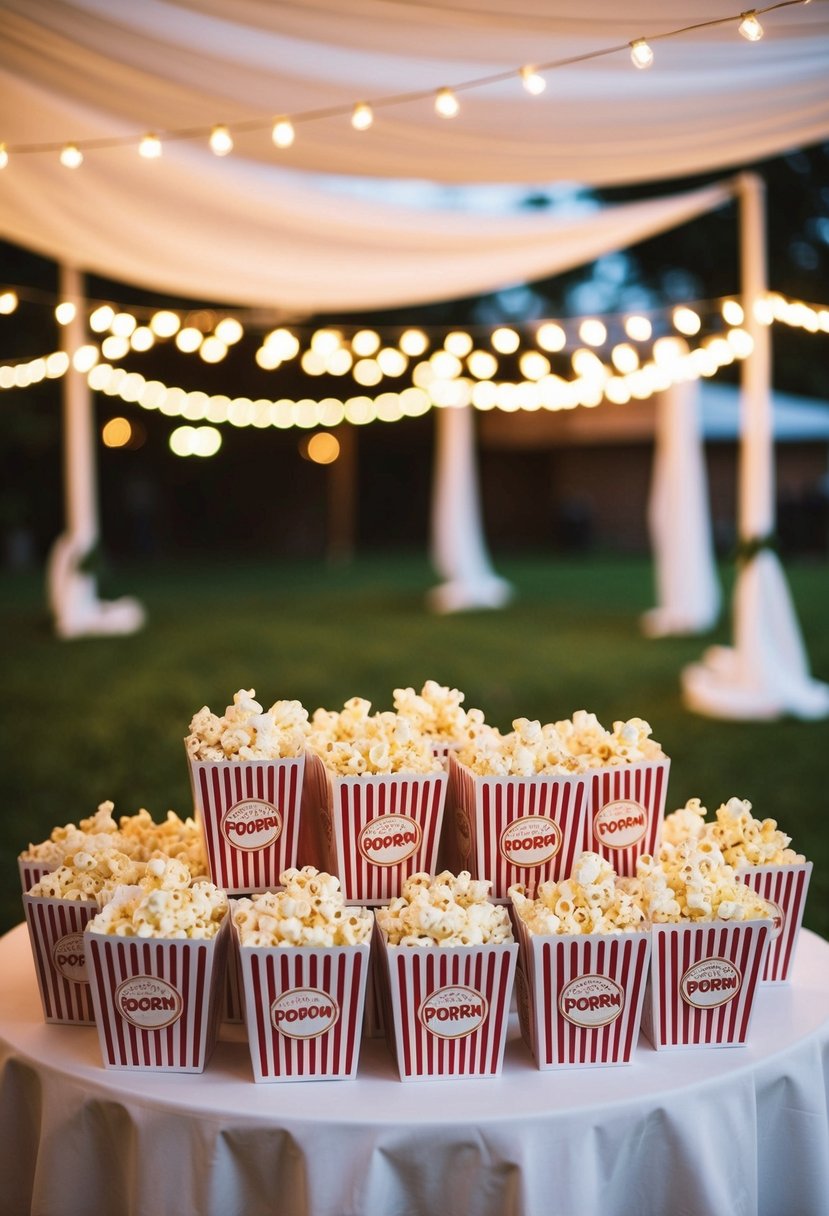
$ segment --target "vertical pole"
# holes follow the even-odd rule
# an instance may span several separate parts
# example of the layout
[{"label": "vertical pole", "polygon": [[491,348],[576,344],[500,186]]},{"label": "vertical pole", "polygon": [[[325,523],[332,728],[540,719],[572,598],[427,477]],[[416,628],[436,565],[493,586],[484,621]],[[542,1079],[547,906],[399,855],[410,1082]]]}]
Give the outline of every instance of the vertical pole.
[{"label": "vertical pole", "polygon": [[[64,467],[64,490],[66,531],[72,542],[75,553],[82,557],[94,547],[99,537],[97,490],[95,425],[92,396],[85,374],[76,370],[71,364],[63,380]],[[76,267],[61,265],[60,270],[60,292],[62,300],[71,300],[76,306],[75,317],[62,331],[62,348],[70,357],[87,339],[84,315],[84,277]]]},{"label": "vertical pole", "polygon": [[767,291],[765,207],[765,185],[758,175],[746,173],[739,177],[741,281],[744,326],[753,341],[753,350],[741,365],[741,437],[738,513],[738,531],[740,541],[756,540],[772,534],[775,523],[774,452],[771,389],[771,344],[770,327],[759,322],[755,310],[756,301],[764,299]]}]

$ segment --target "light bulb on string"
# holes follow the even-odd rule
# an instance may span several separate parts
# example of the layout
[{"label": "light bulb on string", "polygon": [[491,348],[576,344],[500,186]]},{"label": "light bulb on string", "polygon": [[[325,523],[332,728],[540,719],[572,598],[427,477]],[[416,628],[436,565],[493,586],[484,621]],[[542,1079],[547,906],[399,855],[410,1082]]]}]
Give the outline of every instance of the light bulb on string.
[{"label": "light bulb on string", "polygon": [[220,124],[213,127],[210,134],[209,141],[210,146],[215,155],[220,156],[226,156],[233,148],[233,140],[230,132],[227,126]]},{"label": "light bulb on string", "polygon": [[83,162],[83,154],[76,144],[67,144],[62,149],[60,153],[60,161],[63,166],[72,169],[78,168]]},{"label": "light bulb on string", "polygon": [[372,126],[374,119],[373,112],[371,106],[363,102],[356,104],[353,110],[351,118],[351,124],[354,129],[359,131],[366,130]]},{"label": "light bulb on string", "polygon": [[162,145],[160,140],[154,133],[147,133],[141,139],[138,150],[140,156],[145,159],[158,159],[162,154]]},{"label": "light bulb on string", "polygon": [[652,64],[654,59],[654,55],[651,47],[645,39],[640,38],[633,41],[629,44],[631,49],[631,59],[634,65],[639,69],[648,69]]},{"label": "light bulb on string", "polygon": [[460,107],[456,96],[451,89],[445,87],[439,89],[435,96],[435,110],[441,116],[447,118],[455,117],[459,113]]},{"label": "light bulb on string", "polygon": [[739,32],[746,40],[754,42],[758,41],[763,37],[764,31],[755,10],[751,10],[741,14],[741,21],[738,28]]},{"label": "light bulb on string", "polygon": [[4,169],[8,165],[9,159],[9,155],[6,143],[4,142],[0,142],[0,169]]},{"label": "light bulb on string", "polygon": [[294,143],[295,137],[295,130],[293,125],[290,120],[285,117],[281,117],[274,122],[271,133],[273,142],[275,146],[282,149],[290,147]]},{"label": "light bulb on string", "polygon": [[76,305],[71,301],[62,301],[55,307],[55,317],[58,323],[63,326],[69,324],[74,318],[76,314]]},{"label": "light bulb on string", "polygon": [[520,75],[524,89],[531,95],[539,95],[545,91],[546,87],[546,81],[544,77],[538,73],[535,67],[530,65],[526,65],[521,68]]}]

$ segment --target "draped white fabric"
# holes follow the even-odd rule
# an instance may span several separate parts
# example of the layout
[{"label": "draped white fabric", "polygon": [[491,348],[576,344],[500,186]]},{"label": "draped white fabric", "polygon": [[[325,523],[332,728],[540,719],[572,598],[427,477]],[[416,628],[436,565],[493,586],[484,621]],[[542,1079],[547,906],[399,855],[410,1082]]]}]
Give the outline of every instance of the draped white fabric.
[{"label": "draped white fabric", "polygon": [[[825,4],[789,7],[765,16],[766,38],[751,46],[738,36],[735,22],[659,42],[656,38],[684,23],[728,15],[722,0],[704,0],[686,14],[651,0],[578,6],[526,1],[517,13],[492,0],[458,0],[448,5],[415,5],[387,0],[319,0],[313,6],[270,0],[1,0],[0,131],[12,158],[0,178],[0,234],[63,261],[71,256],[82,268],[175,293],[302,311],[390,306],[474,293],[566,269],[680,221],[670,203],[585,217],[572,229],[546,214],[497,218],[421,211],[337,195],[325,173],[471,183],[570,180],[601,184],[660,179],[760,157],[829,135],[829,15]],[[144,162],[129,148],[90,150],[80,171],[65,170],[55,152],[16,153],[18,145],[107,137],[259,119],[261,128],[234,132],[235,152],[220,161],[207,150],[205,138],[166,143],[160,161]],[[459,93],[462,114],[450,122],[435,116],[429,92],[439,86],[615,46],[615,54],[549,72],[546,93],[529,98],[515,78]],[[295,145],[279,152],[270,141],[269,117],[412,91],[426,90],[422,99],[378,109],[372,130],[356,133],[343,115],[298,123]],[[654,36],[656,62],[646,73],[632,68],[625,43],[644,34]]]}]

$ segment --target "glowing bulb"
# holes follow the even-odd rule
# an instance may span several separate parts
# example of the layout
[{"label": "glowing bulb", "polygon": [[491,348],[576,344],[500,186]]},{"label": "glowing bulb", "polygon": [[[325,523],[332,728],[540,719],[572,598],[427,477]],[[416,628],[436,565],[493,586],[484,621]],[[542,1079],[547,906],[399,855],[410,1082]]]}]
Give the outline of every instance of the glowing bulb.
[{"label": "glowing bulb", "polygon": [[353,362],[353,358],[351,352],[344,347],[339,347],[326,356],[325,361],[326,370],[329,374],[336,375],[344,375],[351,369]]},{"label": "glowing bulb", "polygon": [[633,315],[626,318],[624,325],[625,331],[630,338],[635,341],[647,341],[650,337],[652,333],[652,326],[650,320],[646,317],[639,315]]},{"label": "glowing bulb", "polygon": [[605,326],[599,319],[588,318],[581,322],[579,329],[579,335],[582,341],[591,346],[599,346],[603,344],[607,337],[607,331]]},{"label": "glowing bulb", "polygon": [[162,145],[160,140],[154,133],[148,133],[141,138],[138,150],[141,157],[147,159],[158,159],[162,154]]},{"label": "glowing bulb", "polygon": [[491,380],[497,372],[498,366],[496,358],[489,352],[481,350],[475,350],[469,355],[467,363],[470,373],[477,379],[483,381]]},{"label": "glowing bulb", "polygon": [[536,342],[544,351],[555,352],[562,350],[566,343],[566,334],[562,327],[554,323],[550,322],[541,325],[536,332]]},{"label": "glowing bulb", "polygon": [[341,344],[342,336],[337,330],[324,328],[316,331],[312,336],[310,344],[312,350],[322,357],[326,357],[333,353]]},{"label": "glowing bulb", "polygon": [[436,377],[442,379],[452,379],[460,375],[462,368],[459,359],[448,351],[444,350],[435,352],[431,357],[429,361]]},{"label": "glowing bulb", "polygon": [[614,366],[621,373],[626,374],[635,371],[639,365],[639,357],[637,352],[634,347],[625,343],[621,343],[614,347],[611,353],[611,360]]},{"label": "glowing bulb", "polygon": [[366,357],[374,354],[378,349],[380,345],[380,339],[378,334],[371,330],[361,330],[354,334],[351,341],[351,346],[353,353],[361,357]]},{"label": "glowing bulb", "polygon": [[60,161],[63,166],[72,169],[78,168],[83,162],[83,155],[80,149],[74,144],[67,144],[62,149],[60,155]]},{"label": "glowing bulb", "polygon": [[65,301],[58,304],[55,309],[55,315],[57,322],[61,325],[67,325],[75,318],[76,312],[76,307],[74,303],[70,301]]},{"label": "glowing bulb", "polygon": [[763,37],[763,28],[758,18],[756,11],[752,10],[741,14],[741,21],[738,28],[741,35],[746,39],[753,42],[758,41]]},{"label": "glowing bulb", "polygon": [[101,435],[104,445],[110,448],[117,448],[126,446],[132,437],[132,426],[126,418],[116,417],[109,420],[103,427]]},{"label": "glowing bulb", "polygon": [[295,335],[290,330],[279,328],[267,334],[264,344],[275,352],[279,361],[291,359],[299,352],[300,344]]},{"label": "glowing bulb", "polygon": [[285,117],[277,119],[272,128],[272,140],[276,147],[283,149],[289,147],[294,143],[295,137],[295,130],[293,124]]},{"label": "glowing bulb", "polygon": [[357,361],[352,370],[352,374],[355,381],[362,386],[369,387],[378,384],[383,375],[381,368],[375,359],[369,358],[364,358]]},{"label": "glowing bulb", "polygon": [[200,347],[202,340],[202,335],[201,331],[194,327],[184,327],[177,332],[175,339],[175,343],[178,349],[184,353],[193,353]]},{"label": "glowing bulb", "polygon": [[754,341],[750,334],[745,330],[741,328],[733,328],[728,331],[727,337],[727,341],[735,356],[740,359],[748,357],[754,349]]},{"label": "glowing bulb", "polygon": [[411,357],[416,357],[424,353],[428,346],[428,338],[422,331],[414,329],[404,331],[400,338],[399,345],[402,352]]},{"label": "glowing bulb", "polygon": [[110,328],[112,333],[118,336],[127,338],[132,334],[136,327],[137,323],[136,318],[131,314],[125,312],[121,312],[114,315],[110,324]]},{"label": "glowing bulb", "polygon": [[637,39],[630,43],[632,63],[639,69],[647,69],[652,65],[654,57],[653,52],[651,48],[645,39]]},{"label": "glowing bulb", "polygon": [[452,354],[459,358],[465,357],[472,350],[473,344],[472,338],[468,333],[461,331],[453,331],[446,335],[444,342],[444,348]]},{"label": "glowing bulb", "polygon": [[722,314],[724,319],[729,326],[739,326],[743,323],[744,317],[744,311],[740,303],[735,300],[725,300],[722,306]]},{"label": "glowing bulb", "polygon": [[179,317],[174,312],[167,310],[161,310],[153,315],[150,321],[150,328],[155,335],[160,338],[167,338],[171,337],[179,330],[181,322]]},{"label": "glowing bulb", "polygon": [[0,169],[4,169],[8,165],[9,159],[9,154],[7,148],[7,146],[4,142],[0,144]]},{"label": "glowing bulb", "polygon": [[214,333],[216,337],[226,345],[232,345],[239,341],[242,337],[244,332],[243,327],[239,321],[233,317],[224,317],[215,327]]},{"label": "glowing bulb", "polygon": [[405,354],[394,347],[387,347],[380,350],[376,357],[378,363],[384,375],[394,377],[402,375],[408,366],[408,360]]},{"label": "glowing bulb", "polygon": [[98,347],[92,344],[88,344],[80,347],[76,350],[72,358],[73,367],[78,371],[84,373],[88,372],[98,362],[99,352]]},{"label": "glowing bulb", "polygon": [[448,88],[440,88],[435,95],[435,110],[441,116],[447,118],[455,117],[459,113],[460,107],[454,92]]},{"label": "glowing bulb", "polygon": [[327,369],[327,363],[325,355],[316,349],[310,348],[303,353],[300,361],[300,365],[303,371],[308,375],[321,375],[325,373]]},{"label": "glowing bulb", "polygon": [[550,362],[544,355],[536,351],[525,351],[520,357],[519,364],[520,370],[525,379],[531,381],[537,381],[550,372]]},{"label": "glowing bulb", "polygon": [[155,341],[155,336],[152,331],[148,326],[139,326],[133,332],[129,340],[129,344],[134,351],[143,352],[151,349]]},{"label": "glowing bulb", "polygon": [[102,352],[105,358],[109,360],[117,360],[122,358],[126,355],[130,348],[130,342],[126,337],[117,335],[112,335],[105,338],[102,343]]},{"label": "glowing bulb", "polygon": [[221,339],[214,335],[209,335],[204,338],[199,347],[199,355],[206,363],[213,364],[220,362],[227,355],[227,346]]},{"label": "glowing bulb", "polygon": [[108,305],[101,305],[92,312],[89,318],[90,328],[96,332],[103,332],[109,328],[115,315],[114,309]]},{"label": "glowing bulb", "polygon": [[517,350],[520,343],[520,338],[514,330],[503,327],[495,330],[491,336],[491,342],[494,349],[503,354],[507,354],[512,353]]},{"label": "glowing bulb", "polygon": [[370,128],[374,120],[373,110],[367,103],[361,102],[355,105],[351,118],[351,124],[354,129],[361,131]]},{"label": "glowing bulb", "polygon": [[14,312],[18,305],[18,298],[15,292],[10,289],[0,294],[0,314],[7,315]]},{"label": "glowing bulb", "polygon": [[701,321],[699,315],[692,309],[683,306],[674,309],[673,316],[673,323],[675,328],[681,333],[689,336],[697,334],[700,330],[701,326]]},{"label": "glowing bulb", "polygon": [[335,462],[340,453],[340,444],[336,437],[329,432],[321,431],[309,437],[306,447],[307,456],[312,462],[325,465]]},{"label": "glowing bulb", "polygon": [[537,72],[534,66],[527,65],[522,68],[520,74],[523,86],[526,91],[533,95],[539,95],[545,91],[546,87],[546,81],[544,77]]},{"label": "glowing bulb", "polygon": [[233,148],[233,140],[230,132],[227,126],[219,124],[213,127],[209,139],[210,146],[215,155],[220,156],[226,156]]}]

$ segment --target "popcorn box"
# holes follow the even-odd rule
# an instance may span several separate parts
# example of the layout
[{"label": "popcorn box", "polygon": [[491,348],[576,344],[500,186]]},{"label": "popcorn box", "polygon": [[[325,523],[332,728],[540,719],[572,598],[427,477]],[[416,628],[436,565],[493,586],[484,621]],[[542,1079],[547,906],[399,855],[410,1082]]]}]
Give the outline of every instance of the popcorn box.
[{"label": "popcorn box", "polygon": [[239,947],[245,994],[245,1017],[255,1082],[282,1082],[352,1078],[356,1073],[360,1048],[370,948],[368,942],[351,946],[311,947]]},{"label": "popcorn box", "polygon": [[510,777],[479,776],[451,755],[448,802],[452,819],[446,834],[447,864],[452,871],[469,870],[474,878],[488,879],[492,882],[491,897],[495,902],[508,903],[508,887],[521,882],[531,898],[539,882],[560,879],[570,874],[574,860],[586,847],[588,779],[585,775]]},{"label": "popcorn box", "polygon": [[225,979],[222,991],[221,1021],[238,1024],[244,1022],[243,985],[239,952],[238,936],[233,932],[229,932],[228,937]]},{"label": "popcorn box", "polygon": [[651,949],[650,934],[645,931],[615,934],[532,935],[516,914],[520,947],[520,965],[516,980],[520,1024],[523,1037],[540,1070],[597,1065],[629,1064],[638,1041]]},{"label": "popcorn box", "polygon": [[269,761],[196,761],[188,757],[196,818],[202,829],[211,882],[232,894],[266,891],[278,885],[280,872],[296,864],[305,756]]},{"label": "popcorn box", "polygon": [[23,901],[45,1021],[49,1023],[76,1025],[93,1025],[95,1019],[87,965],[87,953],[84,941],[85,925],[100,911],[96,900],[82,901],[26,895]]},{"label": "popcorn box", "polygon": [[717,921],[694,924],[653,924],[651,970],[642,1023],[645,1034],[657,1050],[705,1045],[726,1047],[744,1045],[747,1037],[758,984],[763,973],[770,936],[771,922],[764,919],[743,922]]},{"label": "popcorn box", "polygon": [[94,1008],[104,1066],[108,1069],[202,1073],[211,1054],[218,1034],[229,925],[227,914],[219,932],[211,939],[175,939],[123,937],[86,931],[85,940]]},{"label": "popcorn box", "polygon": [[394,1053],[401,1081],[472,1077],[499,1076],[502,1066],[518,947],[517,943],[439,948],[390,947],[379,928],[376,933],[382,969],[387,1040]]},{"label": "popcorn box", "polygon": [[763,982],[779,983],[788,981],[791,967],[793,963],[812,870],[812,862],[789,865],[749,865],[738,868],[738,877],[770,903],[774,914],[766,963],[762,978]]},{"label": "popcorn box", "polygon": [[17,859],[22,891],[24,895],[35,885],[41,881],[46,875],[58,868],[54,865],[34,860],[26,860],[20,855]]},{"label": "popcorn box", "polygon": [[404,880],[415,872],[434,872],[445,804],[447,773],[400,773],[343,777],[330,773],[319,758],[309,754],[307,761],[307,794],[302,813],[315,818],[322,829],[318,834],[316,858],[303,856],[302,860],[339,877],[345,902],[366,905],[383,905],[400,894]]},{"label": "popcorn box", "polygon": [[641,761],[594,770],[589,773],[589,796],[587,842],[585,847],[605,857],[620,876],[635,877],[637,859],[643,854],[655,854],[659,846],[666,799],[670,759],[653,761]]}]

